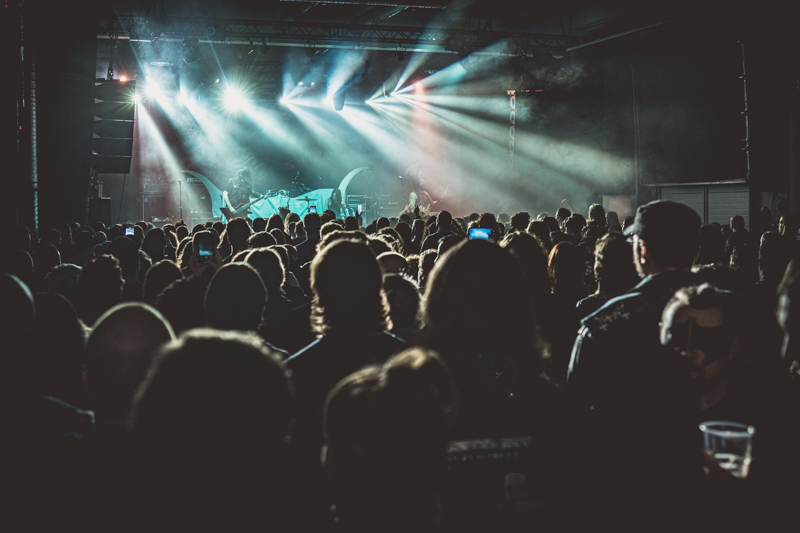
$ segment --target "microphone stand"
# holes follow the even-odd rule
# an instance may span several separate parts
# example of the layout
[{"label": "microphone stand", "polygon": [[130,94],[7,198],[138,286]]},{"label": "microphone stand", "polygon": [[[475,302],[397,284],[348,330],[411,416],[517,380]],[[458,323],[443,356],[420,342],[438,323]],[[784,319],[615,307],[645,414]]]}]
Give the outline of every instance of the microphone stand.
[{"label": "microphone stand", "polygon": [[[373,209],[376,205],[380,210],[380,205],[381,199],[380,201],[380,196],[374,188],[374,187],[367,177],[367,171],[363,171],[365,181],[366,181],[372,190],[375,195],[376,199],[376,203],[373,205]],[[374,213],[374,217],[377,221],[378,216],[377,215],[377,210],[375,210]]]},{"label": "microphone stand", "polygon": [[183,220],[182,207],[182,183],[180,179],[178,179],[179,187],[179,200],[180,216],[180,220]]}]

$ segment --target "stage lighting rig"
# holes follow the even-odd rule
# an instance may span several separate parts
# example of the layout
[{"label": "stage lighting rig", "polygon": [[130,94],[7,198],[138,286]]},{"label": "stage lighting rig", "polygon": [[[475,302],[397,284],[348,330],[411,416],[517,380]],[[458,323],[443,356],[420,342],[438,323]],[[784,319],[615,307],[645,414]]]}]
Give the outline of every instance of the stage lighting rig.
[{"label": "stage lighting rig", "polygon": [[444,47],[446,51],[456,52],[459,58],[462,59],[467,56],[473,52],[472,48],[468,46],[466,40],[462,37],[454,36],[450,36],[446,39]]},{"label": "stage lighting rig", "polygon": [[244,92],[240,87],[229,85],[225,89],[223,99],[225,107],[231,111],[235,112],[240,110],[245,103],[246,97]]},{"label": "stage lighting rig", "polygon": [[196,37],[188,36],[182,40],[183,54],[184,63],[188,64],[192,63],[196,61],[200,58],[199,45],[199,41]]},{"label": "stage lighting rig", "polygon": [[346,90],[340,90],[332,95],[331,101],[333,108],[337,111],[342,111],[345,103],[346,97]]},{"label": "stage lighting rig", "polygon": [[163,96],[163,92],[159,84],[153,81],[148,81],[146,85],[144,86],[143,95],[146,99],[151,100],[157,100]]}]

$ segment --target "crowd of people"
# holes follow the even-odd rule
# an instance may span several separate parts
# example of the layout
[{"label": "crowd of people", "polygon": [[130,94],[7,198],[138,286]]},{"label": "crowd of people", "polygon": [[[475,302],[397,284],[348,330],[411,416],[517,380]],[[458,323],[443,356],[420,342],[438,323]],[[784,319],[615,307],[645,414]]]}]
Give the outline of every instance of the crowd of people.
[{"label": "crowd of people", "polygon": [[[17,227],[2,258],[0,285],[3,399],[1,409],[8,445],[2,459],[3,508],[0,519],[11,530],[158,531],[504,531],[559,530],[686,531],[790,527],[798,491],[800,340],[799,217],[785,209],[775,225],[767,209],[747,227],[742,217],[706,226],[691,208],[671,201],[654,201],[623,220],[595,203],[585,217],[562,207],[554,215],[525,213],[420,216],[418,211],[368,223],[330,211],[200,224],[59,224],[36,235]],[[736,478],[705,451],[699,424],[711,420],[741,422],[756,428],[749,476]]]}]

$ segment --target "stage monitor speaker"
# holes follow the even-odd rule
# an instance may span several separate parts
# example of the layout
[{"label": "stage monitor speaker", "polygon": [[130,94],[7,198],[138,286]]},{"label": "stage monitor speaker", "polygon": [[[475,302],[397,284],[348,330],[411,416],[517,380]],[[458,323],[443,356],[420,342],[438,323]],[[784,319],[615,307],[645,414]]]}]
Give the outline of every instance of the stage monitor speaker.
[{"label": "stage monitor speaker", "polygon": [[193,216],[210,218],[212,215],[212,205],[211,196],[202,181],[197,178],[186,178],[186,189],[184,192],[184,211],[188,207]]},{"label": "stage monitor speaker", "polygon": [[97,80],[95,84],[95,94],[92,152],[92,166],[100,173],[130,173],[132,154],[135,108],[135,97],[136,86],[135,81],[123,82],[116,80]]},{"label": "stage monitor speaker", "polygon": [[91,224],[98,221],[102,222],[107,226],[112,226],[111,217],[111,198],[90,198],[89,202],[88,223]]},{"label": "stage monitor speaker", "polygon": [[142,193],[141,197],[142,213],[142,220],[151,222],[155,219],[161,220],[171,218],[170,207],[171,200],[169,194],[162,194]]}]

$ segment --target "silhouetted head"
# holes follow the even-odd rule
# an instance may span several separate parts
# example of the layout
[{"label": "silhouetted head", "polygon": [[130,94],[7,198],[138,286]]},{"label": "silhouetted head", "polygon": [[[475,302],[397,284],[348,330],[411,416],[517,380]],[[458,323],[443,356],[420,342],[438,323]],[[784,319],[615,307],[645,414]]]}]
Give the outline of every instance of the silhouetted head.
[{"label": "silhouetted head", "polygon": [[155,262],[162,260],[165,256],[164,246],[165,248],[164,231],[159,228],[151,228],[145,235],[142,245],[142,250],[150,256],[151,260]]},{"label": "silhouetted head", "polygon": [[320,217],[317,213],[307,213],[303,219],[303,223],[304,229],[308,234],[314,234],[319,232],[322,223]]},{"label": "silhouetted head", "polygon": [[621,233],[608,233],[599,239],[595,247],[595,263],[594,267],[595,277],[605,293],[610,296],[616,296],[624,293],[636,285],[639,279],[634,263],[632,247]]},{"label": "silhouetted head", "polygon": [[267,292],[259,274],[252,266],[244,263],[231,263],[220,268],[214,275],[209,284],[205,298],[205,304],[206,314],[209,326],[220,329],[230,330],[253,331],[257,330],[262,320],[263,311],[267,298]]},{"label": "silhouetted head", "polygon": [[582,251],[569,242],[560,242],[554,246],[549,255],[548,265],[554,293],[564,290],[569,290],[579,285],[583,285],[583,275],[585,264]]},{"label": "silhouetted head", "polygon": [[101,255],[88,262],[82,269],[78,287],[79,296],[78,307],[79,316],[88,324],[92,323],[103,313],[121,301],[123,281],[119,261],[111,255]]},{"label": "silhouetted head", "polygon": [[123,273],[123,277],[127,280],[135,281],[137,279],[139,270],[139,246],[135,240],[129,237],[121,236],[113,240],[108,248],[108,253],[113,256],[118,260]]},{"label": "silhouetted head", "polygon": [[286,273],[280,257],[274,249],[262,248],[251,251],[246,257],[245,262],[252,266],[259,274],[264,284],[267,291],[267,299],[275,298],[277,300],[281,293],[281,288],[284,284]]},{"label": "silhouetted head", "polygon": [[408,263],[403,255],[395,252],[385,252],[377,257],[377,259],[382,268],[384,274],[399,274],[404,273],[408,266]]},{"label": "silhouetted head", "polygon": [[226,231],[227,240],[236,251],[246,248],[247,244],[247,240],[251,235],[251,230],[247,222],[244,218],[236,217],[227,222]]},{"label": "silhouetted head", "polygon": [[501,241],[500,246],[508,252],[517,262],[521,270],[524,279],[530,293],[530,297],[536,299],[550,293],[550,281],[548,269],[548,260],[547,251],[538,238],[527,233],[516,232],[508,235]]},{"label": "silhouetted head", "polygon": [[373,333],[385,331],[389,328],[387,307],[382,287],[382,272],[377,260],[369,247],[362,243],[349,240],[339,240],[326,247],[318,253],[311,265],[311,285],[315,298],[312,311],[312,327],[317,335],[346,332],[357,333]]},{"label": "silhouetted head", "polygon": [[274,214],[269,217],[265,231],[270,232],[275,229],[284,230],[284,223],[279,214]]},{"label": "silhouetted head", "polygon": [[134,395],[143,379],[156,351],[162,344],[175,338],[172,328],[167,321],[158,311],[146,304],[129,302],[118,305],[102,315],[94,325],[86,344],[87,383],[97,403],[98,410],[104,419],[126,423]]},{"label": "silhouetted head", "polygon": [[171,283],[155,298],[155,306],[167,319],[177,334],[193,328],[206,326],[206,317],[204,303],[206,287],[202,281],[196,278],[189,279],[180,279]]},{"label": "silhouetted head", "polygon": [[634,254],[637,268],[641,274],[646,275],[668,268],[690,269],[695,259],[699,248],[699,230],[701,223],[699,215],[691,208],[683,204],[667,200],[658,200],[638,207],[633,225],[624,228],[624,234],[634,234]]},{"label": "silhouetted head", "polygon": [[436,497],[442,487],[446,468],[447,432],[453,421],[457,410],[457,396],[450,373],[434,352],[418,348],[410,348],[393,357],[382,367],[370,367],[350,375],[335,386],[328,396],[324,410],[324,430],[326,442],[324,466],[334,492],[334,498],[343,523],[353,531],[426,531],[435,524],[437,513]]},{"label": "silhouetted head", "polygon": [[183,274],[176,264],[169,260],[161,260],[153,265],[148,271],[146,275],[143,290],[143,302],[149,305],[154,305],[157,296],[168,286],[173,282],[183,278]]},{"label": "silhouetted head", "polygon": [[604,208],[599,204],[596,203],[591,205],[589,209],[589,213],[588,222],[590,223],[602,225],[604,228],[606,225],[606,214]]},{"label": "silhouetted head", "polygon": [[415,329],[420,326],[420,318],[421,295],[415,282],[402,275],[396,274],[389,274],[384,277],[383,289],[384,288],[389,306],[389,313],[393,328],[404,328]]},{"label": "silhouetted head", "polygon": [[424,307],[425,327],[431,346],[439,351],[453,371],[470,379],[479,379],[474,373],[477,357],[512,360],[535,359],[533,344],[533,331],[535,327],[531,303],[528,297],[521,271],[514,258],[499,246],[482,240],[467,240],[456,246],[437,261],[426,287]]},{"label": "silhouetted head", "polygon": [[526,212],[517,212],[512,215],[510,219],[510,224],[513,231],[526,231],[530,222],[530,214]]},{"label": "silhouetted head", "polygon": [[[255,334],[205,329],[198,329],[187,333],[169,344],[158,354],[137,394],[132,416],[131,429],[147,493],[153,504],[166,513],[176,513],[181,519],[209,517],[215,525],[228,524],[239,530],[256,527],[249,520],[272,501],[266,492],[274,498],[284,489],[273,475],[284,464],[283,449],[292,418],[293,393],[283,365]],[[190,509],[193,516],[182,516],[176,509]],[[160,524],[160,513],[147,509]]]},{"label": "silhouetted head", "polygon": [[45,292],[58,293],[65,297],[73,306],[77,306],[79,300],[78,293],[78,289],[82,268],[76,265],[69,263],[63,263],[54,267],[44,278],[42,288]]}]

